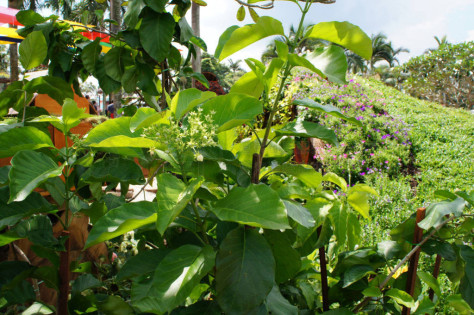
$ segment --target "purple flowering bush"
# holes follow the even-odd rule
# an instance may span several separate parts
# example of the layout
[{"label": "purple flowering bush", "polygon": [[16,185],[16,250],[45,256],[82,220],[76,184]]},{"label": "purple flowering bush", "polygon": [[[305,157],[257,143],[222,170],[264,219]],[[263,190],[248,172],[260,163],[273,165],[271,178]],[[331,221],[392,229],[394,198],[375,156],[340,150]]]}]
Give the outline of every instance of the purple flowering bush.
[{"label": "purple flowering bush", "polygon": [[334,130],[340,141],[340,146],[335,147],[327,144],[317,150],[315,158],[321,162],[325,171],[330,171],[345,177],[350,182],[366,182],[365,177],[374,174],[385,174],[391,177],[395,177],[402,173],[408,173],[408,169],[411,162],[411,139],[410,126],[398,117],[389,114],[385,108],[386,102],[391,102],[375,91],[366,89],[352,79],[347,85],[341,86],[321,80],[318,76],[309,76],[305,74],[295,76],[292,85],[293,92],[290,96],[293,100],[307,98],[314,100],[322,104],[328,104],[338,107],[344,114],[355,118],[363,123],[364,128],[357,127],[339,119],[308,108],[299,107],[299,117],[307,121],[317,122]]}]

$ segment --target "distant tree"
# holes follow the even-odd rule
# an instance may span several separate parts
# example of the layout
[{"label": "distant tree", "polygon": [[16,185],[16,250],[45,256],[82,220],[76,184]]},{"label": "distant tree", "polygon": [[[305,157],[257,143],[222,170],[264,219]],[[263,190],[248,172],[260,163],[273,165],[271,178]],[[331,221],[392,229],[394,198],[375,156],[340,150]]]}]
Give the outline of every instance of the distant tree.
[{"label": "distant tree", "polygon": [[443,45],[448,44],[447,37],[445,34],[442,38],[437,37],[439,36],[434,36],[435,41],[438,43],[438,46],[442,46]]},{"label": "distant tree", "polygon": [[0,45],[0,71],[7,71],[9,66],[9,56],[7,47],[3,45]]},{"label": "distant tree", "polygon": [[348,67],[348,72],[351,73],[362,73],[366,72],[367,68],[365,60],[363,58],[349,50],[345,49],[345,54],[347,59]]},{"label": "distant tree", "polygon": [[241,60],[234,61],[231,59],[228,60],[230,70],[234,73],[238,71],[242,71],[243,70],[240,66]]}]

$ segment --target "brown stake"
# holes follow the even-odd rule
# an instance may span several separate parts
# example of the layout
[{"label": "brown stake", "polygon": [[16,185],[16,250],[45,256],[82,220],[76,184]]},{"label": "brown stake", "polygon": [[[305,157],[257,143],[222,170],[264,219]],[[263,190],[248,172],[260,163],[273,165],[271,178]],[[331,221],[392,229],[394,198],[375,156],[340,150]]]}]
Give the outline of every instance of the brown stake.
[{"label": "brown stake", "polygon": [[259,181],[260,165],[260,161],[259,154],[255,153],[253,154],[252,165],[251,182],[258,185]]},{"label": "brown stake", "polygon": [[[323,307],[323,311],[329,311],[329,306],[328,285],[328,279],[326,262],[325,247],[323,246],[319,248],[319,256],[321,272],[321,283],[322,289]],[[322,227],[322,226],[321,226],[317,229],[318,237],[318,239],[321,233]]]},{"label": "brown stake", "polygon": [[[438,278],[440,270],[441,261],[442,257],[439,255],[437,255],[433,272],[433,276],[436,280]],[[429,293],[429,297],[432,302],[434,298],[434,290],[430,288]]]},{"label": "brown stake", "polygon": [[[420,251],[422,250],[418,249],[410,259],[409,267],[407,275],[406,289],[405,289],[407,293],[413,296],[415,287],[417,270],[419,259]],[[417,224],[422,221],[425,217],[425,208],[418,208],[417,211],[415,228],[413,242],[413,247],[415,247],[422,239],[423,234],[423,230]],[[402,315],[410,315],[411,309],[404,306],[402,311]]]},{"label": "brown stake", "polygon": [[[65,251],[60,253],[60,266],[59,271],[60,281],[58,303],[58,315],[68,315],[68,308],[69,286],[69,282],[70,248],[70,242],[69,237],[65,242]],[[70,236],[69,235],[69,231],[63,230],[61,236]]]}]

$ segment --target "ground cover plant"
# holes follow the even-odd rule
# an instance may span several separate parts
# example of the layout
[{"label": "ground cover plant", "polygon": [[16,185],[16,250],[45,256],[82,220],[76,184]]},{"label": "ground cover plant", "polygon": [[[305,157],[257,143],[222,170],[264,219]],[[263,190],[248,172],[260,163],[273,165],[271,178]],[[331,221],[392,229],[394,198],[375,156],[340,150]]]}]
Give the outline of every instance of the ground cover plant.
[{"label": "ground cover plant", "polygon": [[[251,70],[233,85],[229,94],[220,96],[194,89],[181,90],[173,95],[170,86],[179,75],[193,76],[205,82],[200,75],[191,73],[172,43],[183,43],[190,48],[197,43],[204,47],[200,39],[190,34],[184,16],[190,3],[186,1],[144,3],[136,0],[129,2],[126,18],[127,27],[110,41],[116,46],[103,56],[96,41],[90,42],[55,17],[44,18],[29,11],[21,12],[17,18],[26,26],[22,33],[27,44],[20,51],[25,68],[32,68],[42,63],[50,63],[50,76],[14,84],[2,93],[1,111],[12,106],[23,112],[13,124],[5,125],[1,134],[2,156],[13,156],[11,167],[2,168],[2,223],[1,246],[27,238],[36,246],[35,253],[51,261],[51,266],[38,267],[23,261],[1,262],[0,307],[8,311],[46,307],[52,311],[55,305],[30,304],[38,299],[28,279],[37,279],[60,293],[56,311],[61,314],[101,313],[108,314],[154,313],[271,314],[378,312],[400,312],[404,306],[420,313],[431,312],[435,304],[428,297],[427,286],[413,297],[402,290],[404,278],[393,276],[416,251],[411,250],[415,220],[411,217],[392,234],[393,240],[361,248],[361,218],[369,219],[369,197],[378,193],[362,182],[349,187],[345,179],[333,173],[321,174],[310,166],[291,162],[295,138],[319,138],[335,146],[342,141],[332,129],[312,121],[297,120],[286,122],[274,119],[278,112],[289,105],[283,98],[293,68],[302,66],[329,80],[344,84],[347,62],[342,45],[369,60],[371,53],[371,41],[361,29],[347,22],[326,22],[302,27],[313,2],[293,1],[302,11],[296,35],[277,44],[277,56],[266,65],[252,58],[246,60]],[[472,193],[443,191],[444,201],[431,205],[424,220],[418,224],[425,232],[424,243],[432,240],[431,253],[444,253],[452,263],[453,284],[459,285],[451,299],[452,304],[467,313],[472,305],[472,247],[467,244],[472,227]],[[96,76],[102,88],[110,92],[118,90],[137,91],[150,106],[124,112],[124,116],[103,122],[90,131],[86,138],[68,144],[71,128],[87,117],[72,100],[71,84],[76,87],[79,77]],[[73,220],[81,215],[89,215],[92,225],[84,250],[108,241],[122,240],[133,247],[118,273],[99,279],[86,264],[73,263],[73,271],[78,277],[69,284],[69,254],[67,233],[57,237],[52,232],[52,222],[48,214],[57,218],[67,232]],[[285,35],[281,22],[270,17],[259,17],[255,23],[242,27],[232,26],[224,32],[214,55],[221,60],[258,40],[273,35]],[[155,201],[132,202],[122,197],[112,197],[106,192],[120,183],[124,192],[129,183],[142,183],[146,180],[135,159],[148,170],[158,187]],[[26,106],[34,92],[47,93],[63,105],[61,117],[31,114]],[[309,107],[362,128],[362,122],[334,107],[310,101],[292,105]],[[300,40],[318,38],[337,44],[318,48],[312,62],[294,52]],[[66,148],[56,149],[43,129],[50,124],[64,133]],[[252,127],[265,108],[268,114],[265,127],[253,130],[242,140],[238,131],[244,123]],[[50,193],[55,202],[48,203],[32,190],[39,186]],[[422,280],[439,295],[437,280],[427,275]],[[145,40],[154,30],[160,35],[157,41]],[[164,8],[173,5],[172,14]]]}]

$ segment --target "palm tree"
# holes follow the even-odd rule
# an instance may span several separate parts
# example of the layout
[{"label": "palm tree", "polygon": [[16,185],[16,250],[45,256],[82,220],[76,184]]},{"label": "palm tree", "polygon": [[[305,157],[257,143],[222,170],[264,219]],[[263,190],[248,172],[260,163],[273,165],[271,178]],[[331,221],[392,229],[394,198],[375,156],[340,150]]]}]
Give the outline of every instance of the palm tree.
[{"label": "palm tree", "polygon": [[373,73],[375,63],[379,61],[386,61],[390,65],[392,65],[394,61],[394,50],[390,42],[387,41],[387,37],[384,33],[379,33],[372,36],[372,51],[373,49],[371,60],[369,61],[370,65],[370,69]]},{"label": "palm tree", "polygon": [[353,73],[366,72],[367,68],[365,61],[362,57],[351,51],[346,49],[345,51],[346,59],[347,57],[348,71],[349,73]]},{"label": "palm tree", "polygon": [[[392,67],[393,67],[395,61],[398,64],[400,64],[399,60],[395,57],[399,54],[403,52],[408,53],[410,52],[410,50],[406,48],[402,47],[400,47],[396,49],[391,48],[393,49],[392,62],[393,63],[389,65]],[[390,44],[392,47],[391,41]]]},{"label": "palm tree", "polygon": [[442,38],[437,37],[439,36],[434,36],[434,38],[438,44],[439,47],[443,45],[448,44],[447,37],[445,34]]},{"label": "palm tree", "polygon": [[228,60],[230,70],[234,73],[236,73],[238,71],[243,71],[243,70],[240,66],[241,60],[234,61],[231,59]]},{"label": "palm tree", "polygon": [[[10,56],[10,78],[11,82],[18,81],[19,79],[18,55],[18,44],[14,43],[16,44],[10,44],[9,50]],[[19,9],[21,8],[22,4],[22,0],[8,0],[8,8]]]}]

